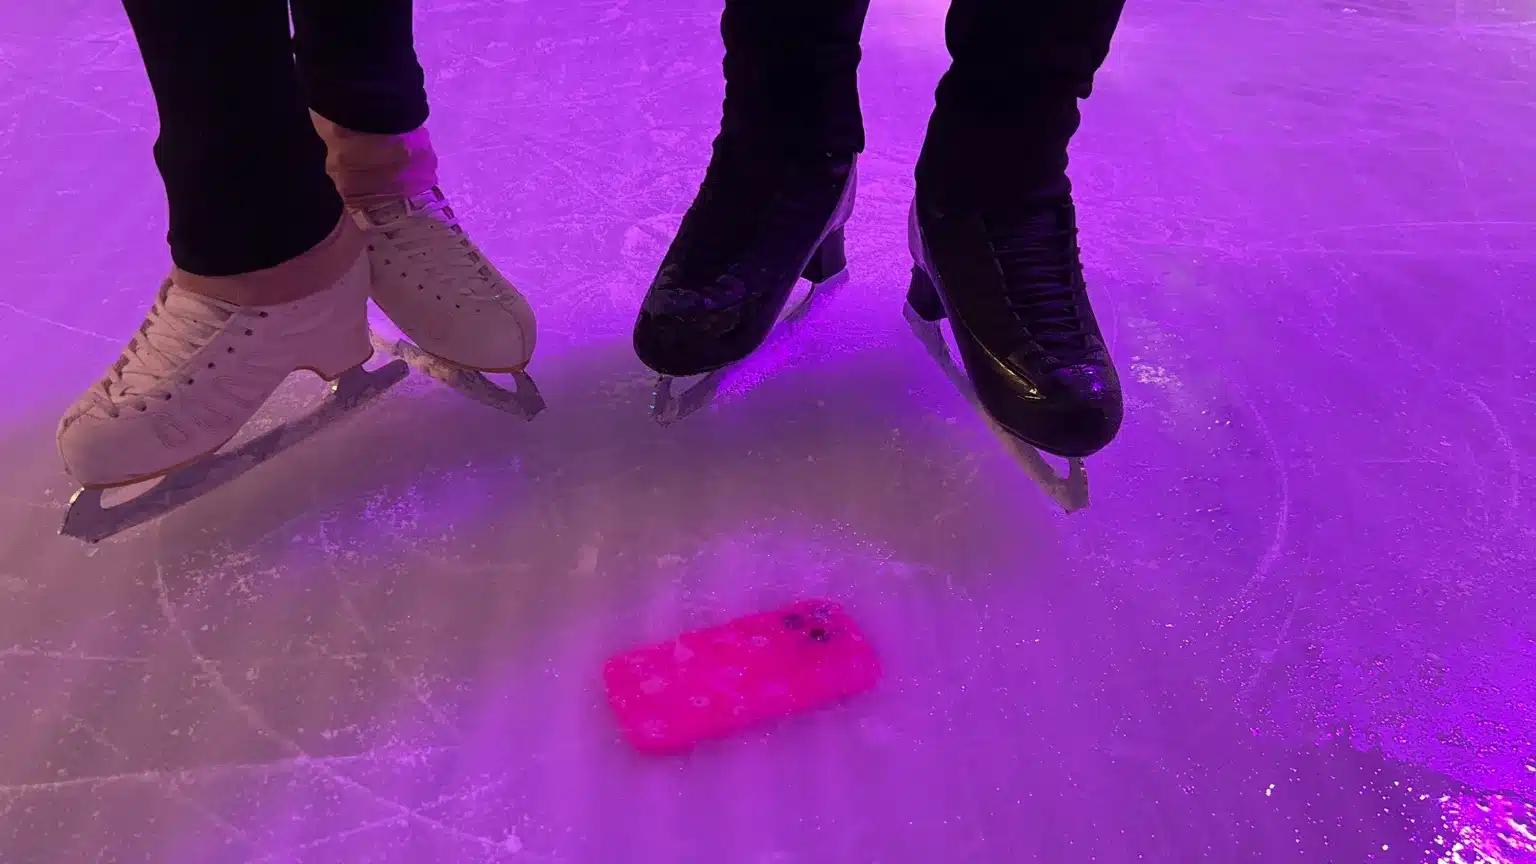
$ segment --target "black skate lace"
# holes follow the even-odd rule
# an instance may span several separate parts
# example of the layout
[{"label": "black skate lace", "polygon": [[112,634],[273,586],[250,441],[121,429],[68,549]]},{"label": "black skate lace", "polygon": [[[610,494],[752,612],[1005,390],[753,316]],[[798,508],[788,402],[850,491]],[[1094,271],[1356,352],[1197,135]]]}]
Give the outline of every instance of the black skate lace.
[{"label": "black skate lace", "polygon": [[1042,214],[991,229],[993,250],[1004,275],[1006,306],[1045,355],[1042,359],[1049,370],[1080,364],[1089,359],[1094,349],[1094,324],[1082,275],[1075,224],[1069,210],[1053,207]]}]

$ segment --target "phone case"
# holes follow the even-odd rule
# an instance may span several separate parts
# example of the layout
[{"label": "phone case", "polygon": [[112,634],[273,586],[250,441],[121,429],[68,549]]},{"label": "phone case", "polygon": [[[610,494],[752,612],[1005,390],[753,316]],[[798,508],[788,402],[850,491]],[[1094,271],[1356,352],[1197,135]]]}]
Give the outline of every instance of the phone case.
[{"label": "phone case", "polygon": [[671,641],[630,651],[609,658],[603,669],[604,686],[625,738],[639,750],[657,753],[673,752],[756,725],[823,706],[870,689],[881,675],[874,649],[839,604],[824,600],[807,600],[779,610],[740,618],[719,626],[684,634]]}]

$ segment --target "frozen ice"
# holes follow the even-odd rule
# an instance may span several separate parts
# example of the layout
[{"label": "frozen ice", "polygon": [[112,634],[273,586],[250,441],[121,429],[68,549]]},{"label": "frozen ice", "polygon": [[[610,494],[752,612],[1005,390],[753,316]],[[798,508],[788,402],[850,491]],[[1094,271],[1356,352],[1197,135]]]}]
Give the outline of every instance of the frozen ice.
[{"label": "frozen ice", "polygon": [[[71,489],[52,446],[56,416],[116,357],[166,272],[164,201],[150,154],[157,121],[132,38],[117,3],[0,3],[0,266],[0,676],[0,858],[7,864],[421,864],[425,862],[803,862],[809,864],[1060,862],[1528,862],[1536,775],[1536,391],[1536,7],[1504,0],[1132,0],[1072,155],[1088,276],[1128,392],[1123,437],[1091,462],[1094,505],[1070,516],[1027,478],[903,321],[906,206],[932,88],[945,65],[939,0],[875,0],[861,75],[870,143],[849,238],[850,277],[793,335],[739,370],[713,407],[663,428],[648,413],[655,379],[633,357],[628,336],[639,301],[705,167],[720,105],[718,0],[561,3],[419,0],[418,25],[446,187],[477,241],[538,307],[542,332],[532,369],[548,407],[532,424],[415,374],[356,414],[174,512],[90,547],[56,535]],[[619,740],[601,692],[601,663],[616,652],[808,596],[838,598],[878,645],[887,675],[880,689],[842,707],[672,759],[642,759]],[[324,388],[297,376],[258,423],[302,415]]]}]

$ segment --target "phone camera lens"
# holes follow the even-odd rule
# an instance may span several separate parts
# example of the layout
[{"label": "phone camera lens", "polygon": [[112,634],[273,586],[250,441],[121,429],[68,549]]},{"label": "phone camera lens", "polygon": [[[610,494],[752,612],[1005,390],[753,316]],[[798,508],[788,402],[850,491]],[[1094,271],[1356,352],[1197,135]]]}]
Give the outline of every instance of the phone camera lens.
[{"label": "phone camera lens", "polygon": [[810,639],[820,642],[826,642],[830,640],[830,635],[826,629],[822,627],[814,627],[809,632]]}]

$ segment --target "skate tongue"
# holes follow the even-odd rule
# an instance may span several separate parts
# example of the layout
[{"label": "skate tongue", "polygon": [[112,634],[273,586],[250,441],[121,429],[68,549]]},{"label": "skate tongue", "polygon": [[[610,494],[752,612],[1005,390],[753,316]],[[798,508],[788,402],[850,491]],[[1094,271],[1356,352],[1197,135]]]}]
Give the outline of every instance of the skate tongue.
[{"label": "skate tongue", "polygon": [[165,295],[159,305],[163,311],[161,317],[167,320],[205,324],[227,320],[233,314],[233,308],[220,301],[173,286]]},{"label": "skate tongue", "polygon": [[391,227],[413,215],[428,214],[444,210],[449,222],[453,220],[451,210],[447,205],[446,198],[440,190],[434,187],[428,191],[409,197],[397,195],[383,195],[358,199],[352,203],[371,226],[381,228]]},{"label": "skate tongue", "polygon": [[375,203],[371,203],[361,208],[361,213],[370,225],[376,227],[386,227],[405,218],[408,214],[408,207],[404,200],[397,198],[392,198]]}]

